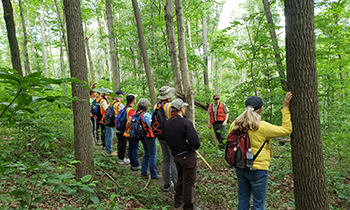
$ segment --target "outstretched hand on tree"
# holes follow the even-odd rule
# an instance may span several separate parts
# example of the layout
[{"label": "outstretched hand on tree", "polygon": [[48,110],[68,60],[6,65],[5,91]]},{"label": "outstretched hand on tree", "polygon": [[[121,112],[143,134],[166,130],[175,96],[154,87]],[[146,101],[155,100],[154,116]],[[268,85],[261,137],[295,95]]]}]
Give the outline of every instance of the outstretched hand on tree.
[{"label": "outstretched hand on tree", "polygon": [[290,104],[290,100],[292,99],[292,93],[290,92],[288,92],[285,97],[284,100],[283,108],[288,108]]}]

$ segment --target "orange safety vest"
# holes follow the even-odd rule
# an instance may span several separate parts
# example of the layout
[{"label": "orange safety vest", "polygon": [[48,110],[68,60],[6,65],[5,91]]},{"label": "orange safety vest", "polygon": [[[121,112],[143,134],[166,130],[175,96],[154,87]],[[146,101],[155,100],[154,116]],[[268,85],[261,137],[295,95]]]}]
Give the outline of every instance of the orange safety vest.
[{"label": "orange safety vest", "polygon": [[[224,110],[224,104],[221,102],[219,102],[219,104],[217,112],[217,119],[216,121],[225,121],[226,117]],[[214,113],[213,110],[213,105],[211,102],[210,107],[210,121],[212,124],[215,123]]]},{"label": "orange safety vest", "polygon": [[[129,112],[134,108],[131,107],[127,107],[126,112],[126,117],[127,121],[128,119]],[[123,136],[128,137],[130,137],[129,130],[130,130],[130,126],[127,131],[124,132]]]},{"label": "orange safety vest", "polygon": [[152,130],[150,126],[149,126],[143,122],[143,115],[146,113],[144,112],[141,116],[141,122],[142,128],[146,128],[145,127],[147,128],[146,137],[151,138],[156,138],[154,135]]},{"label": "orange safety vest", "polygon": [[115,112],[115,115],[118,115],[119,111],[118,108],[121,103],[122,102],[117,101],[119,100],[114,100],[112,104],[113,104],[113,108]]},{"label": "orange safety vest", "polygon": [[100,121],[100,123],[106,125],[106,123],[103,123],[104,118],[105,116],[104,117],[105,113],[105,109],[104,111],[102,104],[104,99],[105,100],[106,100],[108,106],[110,106],[110,104],[108,100],[102,97],[101,96],[100,103],[100,110],[102,117]]}]

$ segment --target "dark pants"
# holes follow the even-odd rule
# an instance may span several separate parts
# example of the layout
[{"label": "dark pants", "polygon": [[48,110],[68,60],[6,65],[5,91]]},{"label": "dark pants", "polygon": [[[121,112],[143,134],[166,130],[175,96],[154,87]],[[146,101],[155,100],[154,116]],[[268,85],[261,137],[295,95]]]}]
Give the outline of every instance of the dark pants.
[{"label": "dark pants", "polygon": [[101,129],[101,136],[102,146],[105,147],[105,138],[106,132],[105,125],[100,123],[99,124],[99,125]]},{"label": "dark pants", "polygon": [[92,115],[91,120],[93,128],[93,137],[96,144],[98,140],[98,135],[99,123],[98,123],[96,118],[93,116]]},{"label": "dark pants", "polygon": [[176,165],[178,172],[178,178],[176,186],[175,201],[175,203],[184,203],[183,209],[186,210],[190,210],[194,209],[194,206],[192,202],[193,192],[193,187],[195,183],[196,179],[197,163],[197,159],[196,154],[193,150],[193,152],[189,152],[184,156],[174,156],[174,161]]},{"label": "dark pants", "polygon": [[129,149],[128,154],[130,161],[131,167],[136,167],[140,166],[140,164],[138,160],[139,141],[137,140],[135,140],[129,137],[126,138],[129,140]]},{"label": "dark pants", "polygon": [[127,140],[123,135],[123,133],[116,133],[118,140],[118,159],[123,160],[125,157],[126,148],[127,144]]},{"label": "dark pants", "polygon": [[211,125],[213,125],[213,130],[214,128],[215,135],[219,143],[219,146],[222,150],[224,147],[223,141],[226,139],[225,130],[225,126],[222,125],[223,122],[219,121],[217,121]]}]

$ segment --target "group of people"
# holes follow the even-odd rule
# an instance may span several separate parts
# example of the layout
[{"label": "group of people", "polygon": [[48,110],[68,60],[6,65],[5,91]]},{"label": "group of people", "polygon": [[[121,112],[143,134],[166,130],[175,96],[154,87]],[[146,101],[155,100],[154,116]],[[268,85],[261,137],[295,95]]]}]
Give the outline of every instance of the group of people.
[{"label": "group of people", "polygon": [[[112,148],[113,128],[103,125],[103,113],[110,105],[108,101],[110,90],[101,87],[95,90],[98,95],[94,96],[95,92],[91,91],[90,102],[100,100],[102,117],[92,116],[95,143],[98,139],[97,127],[101,127],[101,137],[102,145],[108,155],[118,156],[118,164],[131,164],[131,170],[141,170],[141,177],[147,179],[149,175],[152,180],[163,178],[164,182],[164,192],[169,191],[171,187],[175,186],[174,206],[177,208],[181,206],[185,209],[194,209],[192,198],[194,184],[196,180],[197,158],[195,151],[200,148],[200,141],[192,122],[185,118],[185,107],[189,105],[180,99],[171,100],[175,94],[175,89],[168,86],[164,86],[158,90],[160,101],[153,107],[152,114],[148,113],[151,104],[146,98],[142,98],[137,101],[137,95],[129,94],[126,98],[126,107],[122,103],[125,93],[119,90],[114,93],[119,96],[113,99],[112,105],[117,115],[121,110],[126,109],[127,117],[126,131],[116,132],[118,140],[118,153],[114,152]],[[264,102],[260,97],[254,96],[248,98],[245,102],[245,110],[230,126],[230,131],[238,129],[248,132],[252,151],[255,155],[266,140],[290,134],[292,130],[291,118],[289,108],[292,93],[288,92],[285,97],[282,111],[283,119],[282,126],[273,125],[261,120]],[[238,210],[250,210],[250,197],[253,196],[253,210],[264,210],[267,191],[268,170],[272,156],[271,144],[269,140],[254,161],[253,167],[249,169],[235,169],[238,182]],[[229,111],[226,105],[220,101],[220,96],[216,93],[213,97],[214,103],[210,104],[208,110],[208,128],[213,127],[220,149],[224,149],[226,137],[225,129],[228,119]],[[151,125],[153,112],[157,107],[163,109],[167,118],[162,137],[158,137],[162,153],[162,175],[158,174],[156,166],[157,146],[156,137]],[[141,141],[144,149],[144,156],[141,165],[138,160],[139,141],[131,138],[129,132],[131,120],[135,113],[142,113],[142,127],[147,130],[146,135]],[[129,142],[128,160],[125,156],[127,142]],[[136,111],[133,109],[136,104]]]}]

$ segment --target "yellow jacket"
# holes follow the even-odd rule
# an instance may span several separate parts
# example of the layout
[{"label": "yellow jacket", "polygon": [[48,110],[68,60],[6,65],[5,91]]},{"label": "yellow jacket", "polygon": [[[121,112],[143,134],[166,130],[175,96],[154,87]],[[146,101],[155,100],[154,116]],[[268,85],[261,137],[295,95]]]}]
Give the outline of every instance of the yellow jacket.
[{"label": "yellow jacket", "polygon": [[[292,131],[291,115],[290,114],[289,108],[285,108],[281,110],[283,117],[282,126],[273,125],[264,121],[260,121],[259,127],[257,131],[253,131],[249,130],[248,132],[253,153],[256,154],[260,147],[261,147],[265,140],[269,140],[278,137],[289,135]],[[271,148],[271,141],[269,141],[264,147],[261,151],[257,158],[255,159],[253,167],[255,169],[264,170],[268,170],[270,165],[271,160],[273,155]],[[234,121],[230,127],[230,133],[234,126]]]}]

